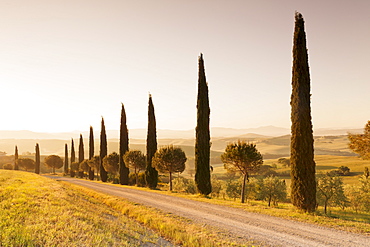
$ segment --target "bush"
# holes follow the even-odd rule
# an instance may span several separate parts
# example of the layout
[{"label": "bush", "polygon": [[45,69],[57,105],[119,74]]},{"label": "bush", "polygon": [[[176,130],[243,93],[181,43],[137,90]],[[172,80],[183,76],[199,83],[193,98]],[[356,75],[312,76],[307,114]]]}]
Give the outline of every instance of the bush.
[{"label": "bush", "polygon": [[346,176],[344,175],[349,175],[350,171],[350,168],[346,166],[342,166],[338,168],[338,173],[341,175]]},{"label": "bush", "polygon": [[217,176],[213,175],[211,179],[212,188],[211,197],[220,197],[221,194],[224,198],[225,192],[224,193],[225,182],[223,181],[218,179]]},{"label": "bush", "polygon": [[[137,186],[141,187],[145,187],[146,185],[145,177],[145,173],[143,172],[139,173],[138,174],[138,184]],[[134,173],[130,173],[129,176],[129,185],[135,185],[136,183],[136,178]]]},{"label": "bush", "polygon": [[7,163],[3,165],[3,169],[12,170],[13,170],[13,165],[11,163]]},{"label": "bush", "polygon": [[242,186],[242,182],[241,180],[242,178],[238,179],[229,180],[226,184],[226,195],[230,198],[234,199],[235,202],[236,198],[240,198]]},{"label": "bush", "polygon": [[267,177],[262,180],[260,180],[260,185],[259,198],[268,202],[268,206],[270,206],[272,201],[273,206],[277,206],[279,201],[283,201],[286,199],[287,195],[287,189],[286,185],[285,180],[282,180],[272,175]]},{"label": "bush", "polygon": [[181,177],[173,179],[173,190],[176,191],[191,194],[196,194],[197,192],[196,186],[194,180],[192,179],[188,179]]},{"label": "bush", "polygon": [[260,175],[264,176],[265,177],[270,176],[274,175],[272,176],[277,176],[277,172],[273,170],[272,171],[272,166],[268,165],[262,165],[259,169],[257,173]]}]

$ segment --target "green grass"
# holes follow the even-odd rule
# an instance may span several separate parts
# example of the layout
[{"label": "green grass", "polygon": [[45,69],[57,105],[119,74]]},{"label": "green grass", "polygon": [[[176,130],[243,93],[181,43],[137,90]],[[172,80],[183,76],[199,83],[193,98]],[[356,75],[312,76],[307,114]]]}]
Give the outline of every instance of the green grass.
[{"label": "green grass", "polygon": [[161,236],[171,240],[171,242],[184,246],[247,246],[236,244],[227,237],[227,233],[217,232],[212,228],[194,224],[190,221],[161,211],[132,203],[120,198],[103,194],[83,187],[64,182],[59,182],[28,172],[0,170],[0,246],[143,246],[157,243]]}]

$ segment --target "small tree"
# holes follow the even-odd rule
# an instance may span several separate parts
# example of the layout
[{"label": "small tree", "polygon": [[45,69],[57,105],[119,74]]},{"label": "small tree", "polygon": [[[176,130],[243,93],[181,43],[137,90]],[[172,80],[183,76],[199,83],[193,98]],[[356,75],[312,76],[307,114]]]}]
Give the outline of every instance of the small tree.
[{"label": "small tree", "polygon": [[364,169],[364,176],[366,179],[370,177],[370,174],[369,169],[370,168],[366,167]]},{"label": "small tree", "polygon": [[278,161],[278,163],[285,167],[290,167],[290,159],[284,158],[279,158]]},{"label": "small tree", "polygon": [[317,200],[319,205],[323,205],[324,207],[324,213],[327,214],[327,209],[330,205],[334,205],[339,206],[345,202],[347,201],[346,197],[344,193],[343,182],[341,178],[337,176],[331,176],[328,172],[327,174],[323,175],[317,177]]},{"label": "small tree", "polygon": [[360,183],[360,187],[361,199],[362,205],[365,211],[370,211],[370,178],[365,175],[364,175],[359,178]]},{"label": "small tree", "polygon": [[63,167],[63,161],[59,156],[55,155],[50,155],[46,157],[44,161],[47,166],[53,169],[53,173],[55,174],[55,169],[59,169],[59,168]]},{"label": "small tree", "polygon": [[134,170],[135,178],[136,181],[135,184],[138,185],[138,173],[146,168],[146,158],[144,154],[141,151],[137,150],[132,150],[126,152],[123,157],[124,163],[127,167]]},{"label": "small tree", "polygon": [[72,162],[70,168],[71,172],[72,175],[72,171],[73,173],[74,174],[79,171],[79,165],[81,165],[77,162],[73,162],[73,164]]},{"label": "small tree", "polygon": [[110,154],[103,159],[103,166],[106,171],[110,173],[114,176],[115,176],[118,174],[119,166],[119,155],[115,152],[114,152]]},{"label": "small tree", "polygon": [[221,159],[224,164],[224,168],[232,172],[239,172],[243,177],[242,187],[241,192],[241,202],[244,203],[245,201],[245,185],[249,178],[250,173],[257,171],[259,167],[263,164],[263,157],[257,149],[255,144],[250,144],[243,141],[239,141],[236,143],[232,143],[227,145],[225,152],[221,155]]},{"label": "small tree", "polygon": [[353,152],[359,154],[361,158],[366,159],[370,159],[370,119],[365,126],[363,134],[348,134],[348,138],[350,142],[349,144],[349,148],[353,150]]},{"label": "small tree", "polygon": [[168,172],[169,174],[169,179],[170,191],[172,191],[172,174],[178,172],[183,172],[185,169],[185,163],[187,159],[185,154],[182,149],[177,147],[171,146],[167,146],[160,148],[155,154],[152,161],[153,163],[153,167],[154,167],[161,172],[165,173]]},{"label": "small tree", "polygon": [[98,179],[99,177],[100,161],[100,156],[96,155],[98,156],[93,156],[92,158],[88,160],[88,165],[90,166],[92,171],[96,171],[96,175]]},{"label": "small tree", "polygon": [[82,173],[84,176],[86,172],[88,174],[90,166],[88,164],[88,160],[86,159],[84,160],[80,163],[79,164],[79,171],[82,172]]},{"label": "small tree", "polygon": [[237,197],[239,197],[241,193],[241,182],[235,179],[233,180],[229,180],[226,184],[226,193],[229,198],[233,198],[234,200],[235,201]]},{"label": "small tree", "polygon": [[282,180],[272,175],[263,179],[260,188],[260,195],[261,199],[265,200],[268,202],[268,206],[270,207],[272,202],[274,206],[277,206],[279,201],[283,201],[286,199],[287,193],[287,189],[286,185],[285,180]]},{"label": "small tree", "polygon": [[349,175],[350,171],[350,168],[346,166],[342,166],[338,168],[338,171],[340,175]]},{"label": "small tree", "polygon": [[29,158],[19,158],[17,163],[19,167],[25,169],[26,171],[30,170],[35,169],[35,161]]}]

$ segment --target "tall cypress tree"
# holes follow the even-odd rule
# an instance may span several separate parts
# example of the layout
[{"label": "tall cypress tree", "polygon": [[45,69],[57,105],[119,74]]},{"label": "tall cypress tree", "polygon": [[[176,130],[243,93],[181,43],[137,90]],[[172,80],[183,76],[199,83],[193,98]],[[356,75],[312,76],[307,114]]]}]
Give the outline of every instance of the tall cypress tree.
[{"label": "tall cypress tree", "polygon": [[154,108],[151,95],[149,95],[148,114],[148,122],[147,143],[146,149],[147,153],[147,164],[145,174],[146,182],[148,187],[154,190],[157,186],[158,180],[158,172],[152,165],[152,159],[154,155],[157,150],[156,124],[156,122]]},{"label": "tall cypress tree", "polygon": [[307,212],[311,212],[315,211],[316,203],[316,193],[315,170],[312,122],[311,122],[310,93],[310,77],[307,51],[306,44],[306,36],[304,28],[304,20],[301,14],[296,11],[295,18],[295,26],[293,48],[293,64],[291,106],[291,119],[292,123],[291,130],[291,154],[290,158],[291,170],[291,199],[294,206]]},{"label": "tall cypress tree", "polygon": [[126,121],[126,115],[124,105],[122,104],[121,114],[120,131],[120,142],[119,147],[120,145],[119,166],[119,176],[120,184],[123,185],[128,185],[129,179],[129,169],[125,164],[123,159],[123,155],[129,150],[129,144],[128,131]]},{"label": "tall cypress tree", "polygon": [[65,144],[65,154],[64,159],[65,157],[64,162],[64,174],[67,175],[68,173],[69,166],[68,157],[68,146],[69,145]]},{"label": "tall cypress tree", "polygon": [[[89,142],[89,160],[91,160],[94,156],[94,142],[93,127],[91,126],[90,125]],[[94,180],[94,171],[89,165],[88,172],[89,178],[90,180]]]},{"label": "tall cypress tree", "polygon": [[16,145],[15,147],[14,162],[14,170],[19,170],[18,161],[18,149]]},{"label": "tall cypress tree", "polygon": [[106,133],[105,129],[104,118],[102,118],[101,125],[100,145],[100,175],[102,183],[107,181],[107,172],[104,168],[103,164],[103,160],[107,155],[107,142]]},{"label": "tall cypress tree", "polygon": [[198,87],[197,110],[197,121],[196,132],[195,155],[195,167],[196,171],[195,176],[195,181],[199,192],[204,195],[209,195],[212,191],[210,171],[210,131],[209,127],[210,117],[210,113],[208,93],[208,87],[205,74],[203,57],[201,53],[198,62],[199,67],[198,78]]},{"label": "tall cypress tree", "polygon": [[[71,142],[71,159],[70,157],[71,161],[71,166],[75,161],[75,155],[74,142],[72,137]],[[75,173],[73,169],[70,169],[70,176],[73,177],[75,176]]]},{"label": "tall cypress tree", "polygon": [[39,145],[40,144],[36,143],[35,150],[35,172],[36,174],[40,174],[40,154]]},{"label": "tall cypress tree", "polygon": [[[79,154],[78,159],[79,157],[78,163],[81,164],[83,162],[84,158],[84,146],[82,134],[80,134],[79,147]],[[80,170],[79,173],[79,177],[84,177],[84,171]]]}]

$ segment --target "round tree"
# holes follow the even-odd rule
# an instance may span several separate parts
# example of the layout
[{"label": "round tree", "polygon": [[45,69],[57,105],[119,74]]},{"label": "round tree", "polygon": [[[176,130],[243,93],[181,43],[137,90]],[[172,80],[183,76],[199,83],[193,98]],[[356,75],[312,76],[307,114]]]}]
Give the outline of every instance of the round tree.
[{"label": "round tree", "polygon": [[30,170],[35,169],[35,161],[29,158],[19,158],[17,162],[18,166],[26,170],[26,171]]},{"label": "round tree", "polygon": [[241,194],[241,202],[244,203],[245,199],[245,184],[249,177],[250,173],[257,171],[259,167],[263,164],[263,157],[257,149],[255,144],[250,144],[243,141],[239,141],[236,143],[231,143],[226,146],[225,152],[221,155],[221,159],[224,164],[225,169],[231,172],[239,172],[243,177],[242,187]]},{"label": "round tree", "polygon": [[88,160],[88,164],[91,168],[92,171],[96,171],[96,175],[98,179],[99,178],[100,166],[100,157],[101,156],[98,155],[94,156],[90,159]]},{"label": "round tree", "polygon": [[61,156],[54,155],[50,155],[45,158],[44,163],[49,167],[53,169],[53,173],[55,174],[55,169],[59,169],[59,168],[63,167],[63,160],[59,157]]},{"label": "round tree", "polygon": [[185,163],[187,159],[185,154],[181,148],[179,148],[172,146],[167,146],[160,148],[155,154],[152,161],[153,162],[153,166],[161,172],[165,173],[169,172],[169,178],[170,190],[172,190],[172,173],[177,172],[183,172],[185,169]]},{"label": "round tree", "polygon": [[126,152],[123,157],[124,163],[129,168],[134,170],[136,185],[138,185],[138,173],[146,168],[146,158],[144,154],[141,151],[137,150],[132,150]]},{"label": "round tree", "polygon": [[103,166],[105,170],[115,176],[118,174],[119,166],[119,155],[115,152],[114,152],[110,154],[103,159]]}]

